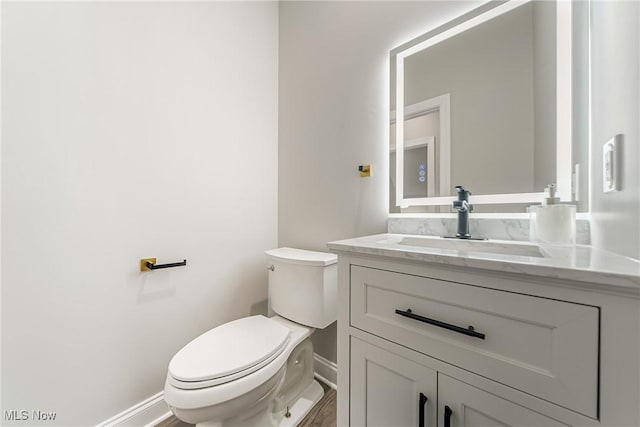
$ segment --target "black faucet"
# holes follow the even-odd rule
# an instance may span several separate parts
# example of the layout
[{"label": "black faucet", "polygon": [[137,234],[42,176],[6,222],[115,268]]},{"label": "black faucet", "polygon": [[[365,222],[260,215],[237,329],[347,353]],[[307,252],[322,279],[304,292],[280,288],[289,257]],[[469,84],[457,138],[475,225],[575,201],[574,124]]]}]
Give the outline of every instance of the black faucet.
[{"label": "black faucet", "polygon": [[463,188],[463,186],[456,186],[458,200],[453,201],[452,207],[458,211],[457,230],[456,237],[462,239],[467,239],[471,238],[469,231],[469,213],[473,210],[473,206],[469,202],[470,191]]}]

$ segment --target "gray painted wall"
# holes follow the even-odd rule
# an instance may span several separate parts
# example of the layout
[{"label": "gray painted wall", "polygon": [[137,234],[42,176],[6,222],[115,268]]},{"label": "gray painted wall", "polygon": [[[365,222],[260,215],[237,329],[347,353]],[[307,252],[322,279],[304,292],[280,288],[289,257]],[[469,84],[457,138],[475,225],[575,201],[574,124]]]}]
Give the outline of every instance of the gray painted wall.
[{"label": "gray painted wall", "polygon": [[[640,1],[593,1],[592,6],[592,143],[591,149],[592,161],[591,177],[592,183],[591,204],[592,220],[592,245],[638,259],[640,255],[640,81]],[[622,134],[620,165],[622,188],[620,192],[602,193],[602,145],[615,134]]]},{"label": "gray painted wall", "polygon": [[[219,324],[260,311],[266,312],[267,282],[264,251],[277,246],[277,65],[278,3],[268,2],[2,2],[2,410],[56,411],[55,421],[0,421],[2,425],[88,426],[97,424],[162,391],[170,358],[191,339]],[[139,259],[156,256],[161,264],[187,259],[187,267],[140,273]]]},{"label": "gray painted wall", "polygon": [[[279,225],[279,245],[326,251],[326,241],[385,232],[388,208],[389,80],[389,50],[458,15],[478,6],[480,2],[384,2],[320,2],[283,2],[280,6],[279,82],[279,185],[278,189]],[[335,327],[314,333],[316,352],[335,362]],[[373,178],[359,178],[358,165],[371,163],[374,168]]]}]

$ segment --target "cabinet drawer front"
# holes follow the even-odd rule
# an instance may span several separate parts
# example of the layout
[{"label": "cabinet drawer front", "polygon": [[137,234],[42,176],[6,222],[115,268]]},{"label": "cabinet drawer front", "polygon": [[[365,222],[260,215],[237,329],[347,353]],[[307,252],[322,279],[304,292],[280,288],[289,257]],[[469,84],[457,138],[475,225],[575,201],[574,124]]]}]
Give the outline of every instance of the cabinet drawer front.
[{"label": "cabinet drawer front", "polygon": [[[351,294],[350,321],[352,326],[382,337],[446,362],[591,417],[597,418],[599,309],[595,307],[547,299],[352,265],[350,290]],[[436,324],[425,323],[421,317],[435,320]],[[415,318],[399,314],[395,310],[405,313],[409,311]],[[460,333],[469,329],[473,329],[473,336]],[[450,330],[441,324],[454,326]]]}]

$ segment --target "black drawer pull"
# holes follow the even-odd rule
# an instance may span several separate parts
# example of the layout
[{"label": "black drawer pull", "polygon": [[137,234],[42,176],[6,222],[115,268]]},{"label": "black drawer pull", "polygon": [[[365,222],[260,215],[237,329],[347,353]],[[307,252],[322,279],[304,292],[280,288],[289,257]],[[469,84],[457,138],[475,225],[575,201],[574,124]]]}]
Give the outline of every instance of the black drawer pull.
[{"label": "black drawer pull", "polygon": [[485,334],[477,332],[474,330],[473,326],[469,326],[467,329],[458,326],[443,322],[418,315],[412,312],[410,308],[404,311],[397,309],[396,308],[395,313],[400,315],[406,317],[426,323],[449,330],[457,332],[466,335],[485,340]]},{"label": "black drawer pull", "polygon": [[453,412],[449,406],[445,406],[444,415],[444,427],[451,427],[451,417],[453,413]]},{"label": "black drawer pull", "polygon": [[427,398],[423,393],[419,393],[419,420],[418,427],[426,427],[425,420],[425,406],[428,399]]}]

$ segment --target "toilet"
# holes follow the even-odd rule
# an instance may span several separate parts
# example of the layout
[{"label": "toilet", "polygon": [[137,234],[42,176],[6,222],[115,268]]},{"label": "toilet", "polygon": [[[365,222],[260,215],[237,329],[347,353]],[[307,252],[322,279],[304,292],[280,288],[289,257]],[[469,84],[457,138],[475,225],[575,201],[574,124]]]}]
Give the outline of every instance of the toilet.
[{"label": "toilet", "polygon": [[336,320],[337,257],[333,254],[284,247],[267,251],[268,265],[269,301],[275,316],[269,317],[258,315],[238,319],[216,327],[199,336],[178,351],[169,364],[164,393],[165,401],[178,419],[201,427],[295,426],[323,396],[323,389],[314,378],[313,349],[310,337],[315,328],[325,328]]}]

